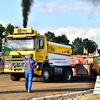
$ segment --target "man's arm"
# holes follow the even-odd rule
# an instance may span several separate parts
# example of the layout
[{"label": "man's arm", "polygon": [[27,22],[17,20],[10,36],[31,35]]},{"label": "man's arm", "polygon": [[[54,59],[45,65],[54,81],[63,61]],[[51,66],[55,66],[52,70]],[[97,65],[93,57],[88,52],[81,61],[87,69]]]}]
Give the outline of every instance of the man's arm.
[{"label": "man's arm", "polygon": [[19,55],[23,58],[25,58],[21,55],[22,54],[18,52]]}]

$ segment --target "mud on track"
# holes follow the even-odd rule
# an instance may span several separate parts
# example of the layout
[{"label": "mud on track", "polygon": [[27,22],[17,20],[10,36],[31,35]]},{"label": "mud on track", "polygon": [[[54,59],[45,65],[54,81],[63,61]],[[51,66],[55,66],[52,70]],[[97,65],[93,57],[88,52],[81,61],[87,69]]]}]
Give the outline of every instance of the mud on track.
[{"label": "mud on track", "polygon": [[73,81],[69,83],[57,81],[57,80],[50,81],[49,83],[40,82],[38,79],[34,78],[33,81],[32,85],[32,89],[31,93],[27,93],[25,90],[24,92],[25,88],[25,79],[23,78],[19,81],[11,81],[9,75],[0,75],[0,100],[20,100],[18,99],[24,100],[34,98],[46,96],[50,95],[59,94],[74,92],[79,91],[91,89],[93,89],[95,84],[95,80],[91,80],[84,78],[80,78],[74,77]]}]

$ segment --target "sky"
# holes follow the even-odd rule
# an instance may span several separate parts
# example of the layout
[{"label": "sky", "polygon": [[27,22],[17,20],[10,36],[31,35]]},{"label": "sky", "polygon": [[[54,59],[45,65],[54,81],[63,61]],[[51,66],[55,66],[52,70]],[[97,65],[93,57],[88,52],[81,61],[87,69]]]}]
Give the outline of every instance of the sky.
[{"label": "sky", "polygon": [[[100,0],[34,0],[34,2],[31,7],[31,10],[28,17],[28,23],[27,27],[32,27],[33,29],[38,31],[42,35],[48,31],[55,32],[53,33],[57,36],[64,34],[65,34],[70,41],[71,44],[73,42],[75,38],[79,37],[83,39],[87,38],[96,42],[98,46],[99,49],[100,47],[100,8]],[[13,25],[20,26],[18,27],[22,28],[23,22],[22,12],[21,1],[23,0],[0,0],[0,24],[1,24],[5,27],[10,23]]]}]

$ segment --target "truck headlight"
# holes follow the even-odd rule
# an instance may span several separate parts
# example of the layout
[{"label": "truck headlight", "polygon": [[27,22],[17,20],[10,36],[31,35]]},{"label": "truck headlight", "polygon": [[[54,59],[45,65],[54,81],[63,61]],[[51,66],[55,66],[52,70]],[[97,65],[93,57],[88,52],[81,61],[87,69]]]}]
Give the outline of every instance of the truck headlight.
[{"label": "truck headlight", "polygon": [[6,68],[8,68],[8,65],[3,66]]}]

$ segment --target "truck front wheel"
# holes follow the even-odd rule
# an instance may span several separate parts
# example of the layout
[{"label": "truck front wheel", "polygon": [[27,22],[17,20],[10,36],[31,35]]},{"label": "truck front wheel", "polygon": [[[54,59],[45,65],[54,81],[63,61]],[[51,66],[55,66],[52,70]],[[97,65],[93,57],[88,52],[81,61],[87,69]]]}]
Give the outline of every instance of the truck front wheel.
[{"label": "truck front wheel", "polygon": [[50,71],[48,67],[45,67],[43,70],[42,76],[44,81],[44,82],[48,82],[50,78]]},{"label": "truck front wheel", "polygon": [[63,75],[64,81],[68,82],[72,81],[73,73],[71,69],[70,68],[66,68],[66,70],[64,70],[64,77]]},{"label": "truck front wheel", "polygon": [[10,79],[13,81],[19,81],[21,77],[17,74],[11,73],[10,74]]}]

